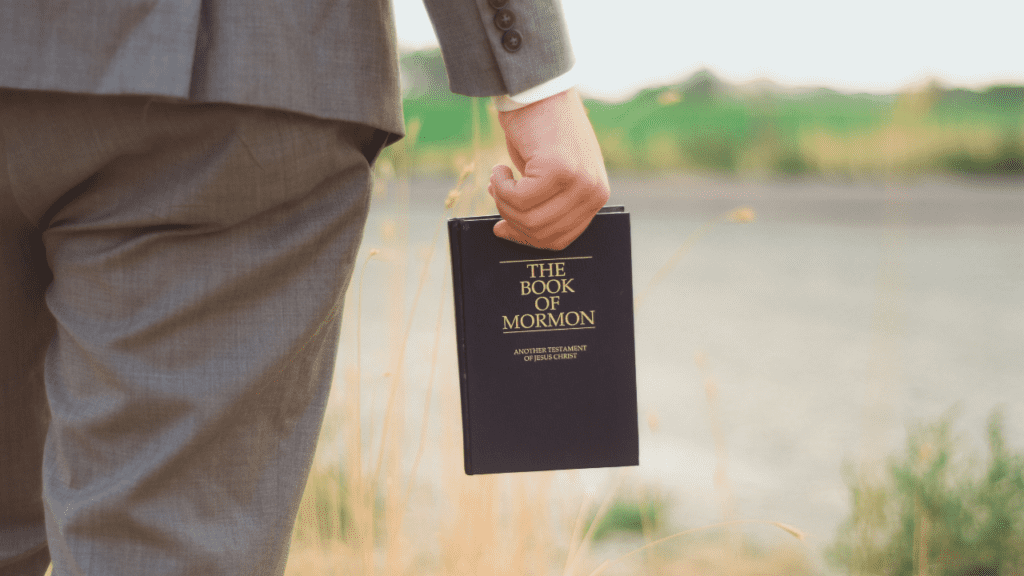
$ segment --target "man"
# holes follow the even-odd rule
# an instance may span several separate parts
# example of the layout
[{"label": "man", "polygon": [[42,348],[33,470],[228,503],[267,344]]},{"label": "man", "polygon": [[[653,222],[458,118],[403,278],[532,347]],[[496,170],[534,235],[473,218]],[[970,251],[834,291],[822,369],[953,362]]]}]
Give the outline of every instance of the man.
[{"label": "man", "polygon": [[[402,135],[394,30],[387,0],[97,0],[91,1],[7,0],[0,3],[0,356],[0,576],[42,575],[52,558],[54,575],[279,574],[323,415],[338,337],[338,305],[349,280],[367,211],[372,163],[380,149]],[[504,220],[494,227],[499,237],[558,250],[579,235],[609,195],[603,161],[578,96],[565,79],[573,61],[557,0],[426,0],[456,93],[496,97],[511,156],[522,177],[516,182],[509,167],[495,167],[489,189]]]}]

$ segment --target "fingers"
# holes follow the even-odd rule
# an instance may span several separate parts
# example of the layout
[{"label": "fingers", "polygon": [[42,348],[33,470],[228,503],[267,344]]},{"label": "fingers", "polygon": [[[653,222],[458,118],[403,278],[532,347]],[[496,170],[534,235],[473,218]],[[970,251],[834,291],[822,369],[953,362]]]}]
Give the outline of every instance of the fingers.
[{"label": "fingers", "polygon": [[540,241],[525,234],[511,227],[507,220],[501,220],[495,224],[494,231],[495,235],[504,239],[538,248],[552,250],[562,250],[568,246],[583,233],[589,224],[590,219],[561,234],[543,241]]},{"label": "fingers", "polygon": [[566,247],[584,231],[594,215],[608,199],[607,186],[594,186],[583,178],[570,179],[525,177],[516,182],[508,166],[495,166],[488,189],[503,219],[495,226],[494,233],[503,238],[540,248],[560,250]]},{"label": "fingers", "polygon": [[552,176],[552,171],[540,171],[536,174],[527,173],[519,182],[515,181],[511,170],[508,166],[498,165],[492,171],[490,183],[499,193],[503,201],[513,209],[520,212],[526,212],[547,201],[558,192],[556,180]]},{"label": "fingers", "polygon": [[509,222],[511,227],[534,239],[542,242],[559,235],[575,227],[583,220],[588,222],[592,215],[580,196],[569,193],[565,193],[553,197],[541,204],[528,211],[519,210],[506,203],[499,194],[495,199],[495,203],[501,216]]},{"label": "fingers", "polygon": [[526,173],[526,162],[519,150],[511,139],[506,139],[506,146],[510,159],[521,175]]}]

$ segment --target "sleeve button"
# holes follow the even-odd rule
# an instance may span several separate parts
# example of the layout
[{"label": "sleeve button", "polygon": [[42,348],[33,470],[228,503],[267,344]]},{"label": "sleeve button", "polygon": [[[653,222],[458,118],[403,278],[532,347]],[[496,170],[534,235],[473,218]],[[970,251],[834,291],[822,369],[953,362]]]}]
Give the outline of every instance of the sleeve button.
[{"label": "sleeve button", "polygon": [[515,17],[513,12],[507,9],[501,9],[495,14],[494,21],[495,25],[502,31],[506,31],[511,29],[515,22]]},{"label": "sleeve button", "polygon": [[506,31],[502,37],[502,45],[504,49],[510,52],[515,52],[521,47],[522,41],[522,35],[517,30],[511,29]]}]

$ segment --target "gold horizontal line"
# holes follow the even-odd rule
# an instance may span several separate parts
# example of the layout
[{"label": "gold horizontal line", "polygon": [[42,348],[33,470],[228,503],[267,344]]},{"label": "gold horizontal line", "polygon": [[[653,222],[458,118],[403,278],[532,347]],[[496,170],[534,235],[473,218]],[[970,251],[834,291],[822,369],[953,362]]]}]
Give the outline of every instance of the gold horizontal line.
[{"label": "gold horizontal line", "polygon": [[562,328],[548,329],[524,330],[504,331],[502,332],[506,334],[511,333],[536,332],[557,331],[571,330],[588,329],[593,329],[597,326],[590,326],[588,327]]},{"label": "gold horizontal line", "polygon": [[540,259],[526,260],[522,260],[500,261],[499,264],[514,263],[537,262],[546,261],[558,260],[585,259],[589,259],[593,256],[581,256],[579,257],[574,257],[552,258]]}]

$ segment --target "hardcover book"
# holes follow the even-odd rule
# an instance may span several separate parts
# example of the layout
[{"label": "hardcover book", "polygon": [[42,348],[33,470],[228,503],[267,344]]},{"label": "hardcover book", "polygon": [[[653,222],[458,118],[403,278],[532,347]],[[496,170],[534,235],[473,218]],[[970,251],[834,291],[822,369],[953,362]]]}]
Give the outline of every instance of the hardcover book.
[{"label": "hardcover book", "polygon": [[477,474],[639,465],[639,456],[629,215],[620,207],[608,207],[596,215],[584,233],[563,251],[550,251],[525,246],[496,237],[492,230],[499,216],[449,219],[449,223],[461,395],[465,473]]}]

